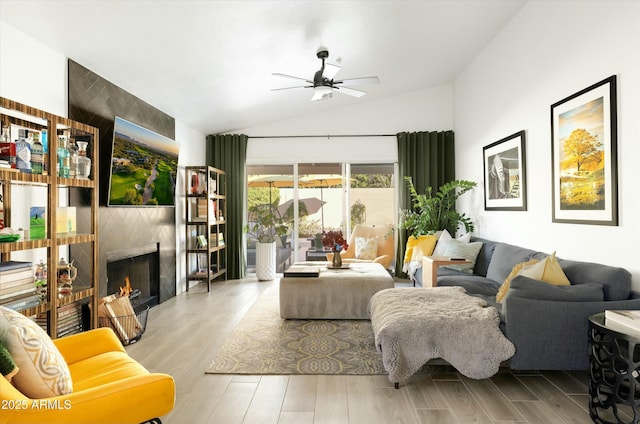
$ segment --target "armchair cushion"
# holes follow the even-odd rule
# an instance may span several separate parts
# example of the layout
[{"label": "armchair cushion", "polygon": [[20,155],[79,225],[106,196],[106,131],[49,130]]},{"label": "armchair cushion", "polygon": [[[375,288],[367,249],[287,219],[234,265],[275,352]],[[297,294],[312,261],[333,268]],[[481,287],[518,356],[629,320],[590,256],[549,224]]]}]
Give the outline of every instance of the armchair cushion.
[{"label": "armchair cushion", "polygon": [[374,260],[377,256],[377,237],[371,238],[359,237],[355,237],[355,259]]},{"label": "armchair cushion", "polygon": [[21,314],[8,308],[0,306],[0,340],[6,344],[10,353],[20,370],[13,379],[14,386],[25,395],[31,398],[44,398],[68,394],[72,392],[72,380],[70,371],[65,360],[55,345],[42,328],[33,321]]}]

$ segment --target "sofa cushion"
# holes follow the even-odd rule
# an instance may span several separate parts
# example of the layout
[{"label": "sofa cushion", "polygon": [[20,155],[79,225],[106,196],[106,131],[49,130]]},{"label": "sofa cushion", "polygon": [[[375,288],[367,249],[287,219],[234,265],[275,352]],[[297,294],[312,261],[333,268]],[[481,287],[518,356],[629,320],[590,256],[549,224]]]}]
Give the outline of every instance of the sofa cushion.
[{"label": "sofa cushion", "polygon": [[472,243],[468,242],[462,242],[458,240],[450,240],[447,245],[444,257],[445,256],[453,258],[463,258],[469,261],[471,263],[465,263],[458,265],[447,265],[444,267],[451,269],[471,274],[473,273],[473,269],[479,252],[482,247],[482,242],[476,242]]},{"label": "sofa cushion", "polygon": [[588,283],[576,285],[555,286],[544,282],[519,275],[512,280],[505,299],[515,296],[529,299],[559,301],[595,302],[604,300],[603,285],[595,283]]},{"label": "sofa cushion", "polygon": [[628,300],[631,292],[631,273],[627,270],[623,268],[610,266],[596,263],[575,261],[560,259],[558,261],[568,279],[573,285],[577,285],[587,283],[597,283],[603,285],[604,299],[608,301]]},{"label": "sofa cushion", "polygon": [[533,258],[541,260],[547,256],[546,254],[521,247],[499,242],[497,242],[495,248],[493,255],[487,271],[487,278],[503,283],[515,265],[521,262],[526,262]]},{"label": "sofa cushion", "polygon": [[533,265],[539,262],[537,259],[532,259],[526,262],[521,262],[515,265],[510,273],[501,285],[496,297],[495,301],[499,303],[503,300],[507,293],[509,289],[511,280],[517,276],[524,268],[530,265]]},{"label": "sofa cushion", "polygon": [[529,265],[523,267],[519,274],[527,277],[546,282],[547,283],[558,286],[563,286],[570,285],[570,283],[556,259],[554,251],[552,254],[548,256],[543,260],[533,264]]},{"label": "sofa cushion", "polygon": [[487,278],[474,275],[462,274],[461,273],[456,275],[446,275],[438,277],[438,287],[445,286],[459,286],[465,288],[468,294],[480,294],[489,296],[493,296],[495,302],[495,296],[499,287],[499,283],[496,282]]},{"label": "sofa cushion", "polygon": [[0,306],[0,338],[6,345],[13,359],[20,370],[15,376],[12,381],[16,388],[29,398],[46,398],[68,394],[72,392],[72,381],[70,372],[66,362],[53,342],[43,329],[33,321],[16,311]]},{"label": "sofa cushion", "polygon": [[482,242],[483,245],[476,259],[476,263],[474,269],[474,274],[476,274],[485,277],[487,276],[487,271],[493,255],[497,242],[477,237],[471,237],[471,242]]},{"label": "sofa cushion", "polygon": [[[449,241],[453,240],[453,238],[445,228],[440,234],[435,247],[432,254],[434,256],[446,256],[446,251]],[[454,240],[457,240],[464,243],[469,243],[471,237],[471,233],[467,233]]]}]

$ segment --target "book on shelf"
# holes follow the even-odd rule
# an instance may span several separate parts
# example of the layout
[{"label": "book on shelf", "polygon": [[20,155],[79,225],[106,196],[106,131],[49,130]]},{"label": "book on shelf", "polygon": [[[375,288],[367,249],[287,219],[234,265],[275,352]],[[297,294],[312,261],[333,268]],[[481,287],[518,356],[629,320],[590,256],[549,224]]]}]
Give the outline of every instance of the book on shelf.
[{"label": "book on shelf", "polygon": [[0,285],[4,284],[11,285],[16,285],[11,283],[15,283],[22,280],[29,278],[33,280],[34,278],[34,271],[30,267],[28,268],[21,269],[5,274],[0,274]]},{"label": "book on shelf", "polygon": [[15,261],[12,260],[0,262],[0,275],[4,275],[23,270],[25,268],[29,268],[30,270],[33,265],[33,262],[19,261]]},{"label": "book on shelf", "polygon": [[614,329],[621,331],[625,329],[631,330],[640,335],[640,310],[605,310],[605,325],[610,326]]},{"label": "book on shelf", "polygon": [[2,303],[2,307],[3,306],[17,311],[39,305],[40,303],[40,299],[39,295],[35,294],[36,295],[31,295],[27,297],[10,302]]},{"label": "book on shelf", "polygon": [[30,294],[36,291],[36,287],[33,283],[25,285],[17,286],[4,290],[0,290],[0,303],[7,301],[14,300],[17,298],[26,294]]},{"label": "book on shelf", "polygon": [[198,248],[206,248],[208,243],[206,237],[203,235],[198,235],[196,238]]}]

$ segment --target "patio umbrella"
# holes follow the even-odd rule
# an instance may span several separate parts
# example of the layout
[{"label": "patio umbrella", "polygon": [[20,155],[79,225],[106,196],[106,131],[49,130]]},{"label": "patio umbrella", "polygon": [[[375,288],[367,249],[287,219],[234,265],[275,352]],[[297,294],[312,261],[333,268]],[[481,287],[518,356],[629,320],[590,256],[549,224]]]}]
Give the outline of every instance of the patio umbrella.
[{"label": "patio umbrella", "polygon": [[[321,208],[326,202],[314,197],[315,198],[309,198],[299,199],[298,202],[303,204],[306,211],[308,215],[318,212]],[[283,217],[287,214],[287,210],[293,205],[293,199],[290,199],[279,205],[277,209]]]},{"label": "patio umbrella", "polygon": [[[317,175],[311,175],[300,179],[304,187],[309,188],[320,187],[321,200],[323,206],[324,205],[323,194],[323,188],[327,188],[331,186],[342,185],[343,181],[343,176],[336,174],[321,174]],[[321,205],[322,213],[322,231],[324,234],[324,211]]]},{"label": "patio umbrella", "polygon": [[294,186],[294,179],[293,175],[257,175],[249,178],[248,187],[269,187],[270,204],[271,202],[271,188],[290,188]]}]

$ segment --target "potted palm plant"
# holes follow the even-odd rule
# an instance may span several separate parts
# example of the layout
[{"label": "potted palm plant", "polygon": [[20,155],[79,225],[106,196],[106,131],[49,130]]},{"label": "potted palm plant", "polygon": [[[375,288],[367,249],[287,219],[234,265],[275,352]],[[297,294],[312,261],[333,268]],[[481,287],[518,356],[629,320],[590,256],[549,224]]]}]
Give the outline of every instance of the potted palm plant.
[{"label": "potted palm plant", "polygon": [[467,232],[472,232],[474,228],[473,223],[470,218],[456,210],[456,200],[465,193],[477,186],[475,182],[463,180],[456,180],[443,184],[436,193],[432,193],[431,187],[427,188],[426,193],[422,194],[417,192],[410,177],[404,177],[408,185],[412,200],[412,209],[401,210],[400,227],[406,229],[408,233],[416,239],[423,235],[429,235],[445,229],[453,236],[462,224]]},{"label": "potted palm plant", "polygon": [[276,239],[286,234],[288,229],[278,211],[272,204],[261,204],[249,207],[249,223],[245,226],[245,230],[250,236],[256,240],[256,275],[259,281],[273,280],[276,275]]}]

